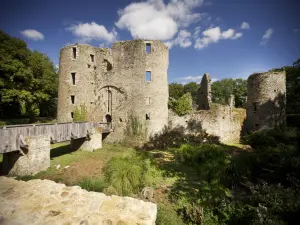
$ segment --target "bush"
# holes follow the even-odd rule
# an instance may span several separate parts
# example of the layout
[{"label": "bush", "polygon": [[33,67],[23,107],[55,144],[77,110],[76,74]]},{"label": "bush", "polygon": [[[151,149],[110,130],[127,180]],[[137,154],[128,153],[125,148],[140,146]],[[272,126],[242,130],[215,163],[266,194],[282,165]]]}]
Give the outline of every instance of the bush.
[{"label": "bush", "polygon": [[184,224],[178,216],[175,210],[170,206],[159,204],[158,205],[158,209],[156,223],[158,225],[173,225]]},{"label": "bush", "polygon": [[177,100],[170,100],[168,104],[169,104],[169,108],[170,108],[176,112],[179,116],[182,116],[188,114],[192,109],[192,98],[191,93],[186,93]]},{"label": "bush", "polygon": [[80,108],[76,107],[74,111],[74,116],[73,121],[79,122],[82,121],[86,121],[87,119],[87,109],[85,105],[80,105]]},{"label": "bush", "polygon": [[132,195],[140,193],[143,187],[148,186],[153,186],[159,182],[161,178],[161,173],[151,164],[149,159],[144,160],[137,156],[132,157],[125,157],[123,158],[119,157],[111,159],[108,163],[105,169],[105,178],[107,182],[110,186],[116,190],[119,195]]},{"label": "bush", "polygon": [[80,187],[87,190],[88,191],[103,192],[103,191],[108,185],[103,178],[97,178],[89,177],[85,177],[79,184]]},{"label": "bush", "polygon": [[175,155],[176,159],[182,163],[196,168],[199,172],[202,179],[209,181],[220,178],[222,173],[223,173],[225,168],[230,164],[230,155],[225,152],[222,146],[210,144],[202,144],[198,146],[188,145],[181,145],[181,147],[175,150]]},{"label": "bush", "polygon": [[285,128],[281,129],[276,129],[258,131],[254,132],[244,137],[243,136],[242,142],[249,145],[254,148],[271,147],[275,147],[281,144],[292,145],[298,144],[297,143],[297,129],[291,128]]}]

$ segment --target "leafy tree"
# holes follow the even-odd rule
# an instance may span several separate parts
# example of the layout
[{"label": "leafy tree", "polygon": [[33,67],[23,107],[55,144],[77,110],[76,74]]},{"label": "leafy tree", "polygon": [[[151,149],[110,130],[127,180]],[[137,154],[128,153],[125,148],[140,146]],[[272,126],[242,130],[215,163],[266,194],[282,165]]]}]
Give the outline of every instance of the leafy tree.
[{"label": "leafy tree", "polygon": [[197,97],[198,91],[200,87],[200,85],[195,82],[191,82],[185,85],[184,86],[184,93],[191,93],[192,99],[194,104],[195,103],[197,102]]},{"label": "leafy tree", "polygon": [[300,59],[297,60],[297,61],[293,63],[293,66],[289,66],[285,67],[286,75],[286,79],[287,97],[286,95],[287,101],[287,113],[292,114],[299,114],[300,112]]},{"label": "leafy tree", "polygon": [[187,114],[191,111],[192,107],[192,97],[190,93],[186,93],[177,100],[170,100],[169,103],[169,107],[175,111],[179,116],[182,116]]},{"label": "leafy tree", "polygon": [[[30,118],[31,122],[35,119],[35,117],[40,115],[41,110],[41,106],[50,105],[56,107],[55,101],[52,100],[57,97],[58,81],[58,77],[53,64],[47,56],[36,51],[32,52],[28,49],[26,43],[22,40],[12,37],[1,31],[0,32],[0,105],[2,109],[1,114],[2,117],[12,117],[25,116]],[[45,116],[47,110],[44,109]]]},{"label": "leafy tree", "polygon": [[230,99],[230,95],[233,94],[235,97],[235,106],[240,108],[243,104],[245,100],[245,96],[247,95],[247,81],[242,79],[237,79],[227,78],[222,80],[214,82],[212,85],[212,100],[213,102],[225,105],[229,103],[228,100]]},{"label": "leafy tree", "polygon": [[179,99],[184,93],[184,86],[181,84],[176,83],[172,83],[170,84],[169,85],[169,97],[176,99]]}]

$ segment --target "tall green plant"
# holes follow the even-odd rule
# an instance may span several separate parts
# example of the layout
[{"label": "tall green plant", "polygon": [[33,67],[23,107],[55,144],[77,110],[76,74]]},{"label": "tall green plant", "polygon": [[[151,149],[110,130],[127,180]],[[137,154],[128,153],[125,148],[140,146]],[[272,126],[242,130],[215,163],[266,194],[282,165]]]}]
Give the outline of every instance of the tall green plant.
[{"label": "tall green plant", "polygon": [[74,119],[72,120],[77,121],[86,121],[87,119],[87,109],[85,105],[80,105],[79,109],[78,107],[75,108],[74,113]]}]

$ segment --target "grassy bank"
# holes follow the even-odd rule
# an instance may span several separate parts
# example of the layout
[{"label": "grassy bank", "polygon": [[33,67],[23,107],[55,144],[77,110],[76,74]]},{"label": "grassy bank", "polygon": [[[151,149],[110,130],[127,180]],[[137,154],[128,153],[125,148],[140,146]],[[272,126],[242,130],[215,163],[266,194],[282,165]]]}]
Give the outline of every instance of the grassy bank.
[{"label": "grassy bank", "polygon": [[33,177],[25,177],[19,178],[25,180],[36,178],[49,179],[69,185],[78,185],[90,191],[95,191],[124,196],[130,196],[157,203],[158,209],[157,224],[288,224],[299,219],[297,213],[300,209],[300,162],[300,154],[298,150],[299,134],[296,130],[275,130],[255,133],[245,138],[244,145],[203,144],[184,144],[163,149],[151,149],[125,147],[121,145],[104,145],[101,150],[94,152],[70,151],[67,143],[52,145],[51,156],[51,167],[46,171],[41,172]]}]

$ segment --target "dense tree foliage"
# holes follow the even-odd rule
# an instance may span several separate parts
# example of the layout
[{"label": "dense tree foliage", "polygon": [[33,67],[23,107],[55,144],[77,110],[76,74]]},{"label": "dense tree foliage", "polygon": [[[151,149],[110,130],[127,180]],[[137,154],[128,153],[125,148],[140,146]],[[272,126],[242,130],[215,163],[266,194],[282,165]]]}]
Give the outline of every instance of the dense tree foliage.
[{"label": "dense tree foliage", "polygon": [[227,78],[222,80],[214,82],[212,85],[212,100],[213,102],[225,105],[229,103],[230,96],[232,93],[235,97],[235,106],[238,107],[242,107],[245,101],[245,97],[247,96],[247,81],[242,79],[229,79]]},{"label": "dense tree foliage", "polygon": [[287,113],[290,114],[300,114],[300,59],[299,59],[292,65],[294,66],[289,66],[285,67],[286,74],[287,94]]},{"label": "dense tree foliage", "polygon": [[170,84],[169,85],[169,97],[175,99],[179,99],[184,93],[184,86],[181,84],[176,83],[172,83]]},{"label": "dense tree foliage", "polygon": [[182,116],[188,114],[192,109],[192,97],[190,93],[187,93],[183,95],[177,100],[169,100],[169,107],[175,111],[179,116]]},{"label": "dense tree foliage", "polygon": [[[212,102],[227,105],[231,94],[235,95],[235,107],[242,107],[245,102],[246,97],[247,93],[247,81],[243,79],[226,79],[228,78],[212,83]],[[186,93],[190,93],[192,97],[193,104],[196,104],[197,100],[197,95],[200,85],[195,82],[191,82],[184,85],[176,83],[169,84],[169,96],[173,99],[178,99]]]},{"label": "dense tree foliage", "polygon": [[58,81],[58,77],[53,64],[46,55],[35,51],[30,51],[24,41],[17,38],[12,37],[1,31],[0,32],[0,112],[0,117],[29,117],[33,121],[36,116],[54,116],[56,112]]}]

